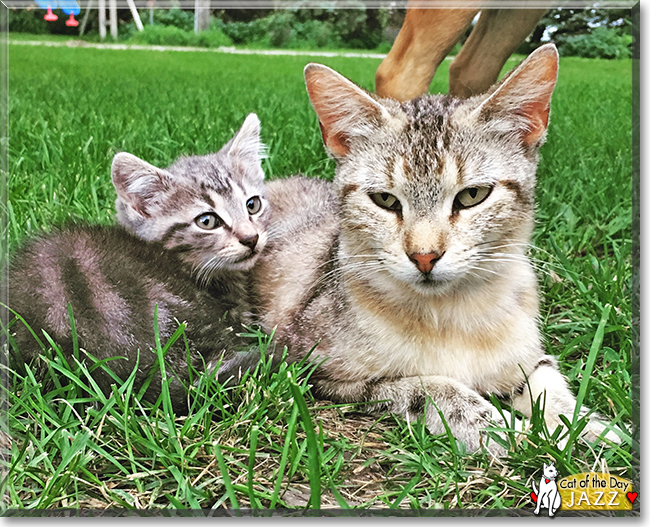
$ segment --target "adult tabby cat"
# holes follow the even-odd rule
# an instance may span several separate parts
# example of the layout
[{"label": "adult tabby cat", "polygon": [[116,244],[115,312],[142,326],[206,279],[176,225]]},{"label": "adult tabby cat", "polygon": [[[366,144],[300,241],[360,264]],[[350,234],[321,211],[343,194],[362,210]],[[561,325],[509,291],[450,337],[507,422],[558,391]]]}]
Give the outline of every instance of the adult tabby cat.
[{"label": "adult tabby cat", "polygon": [[[246,305],[241,273],[253,265],[265,243],[269,213],[264,194],[259,119],[251,113],[233,139],[214,155],[181,158],[164,171],[124,152],[116,155],[111,169],[117,193],[118,219],[133,232],[117,226],[69,226],[28,240],[11,259],[7,283],[9,307],[23,317],[36,337],[19,321],[14,319],[10,330],[16,362],[30,362],[42,352],[36,338],[45,343],[43,329],[71,358],[74,346],[67,304],[71,304],[82,359],[86,351],[100,360],[109,359],[108,366],[120,379],[127,379],[139,359],[135,386],[142,385],[155,361],[154,312],[156,307],[160,339],[163,345],[185,320],[189,354],[182,338],[172,345],[166,356],[172,400],[177,410],[184,409],[189,378],[188,362],[199,371],[223,361],[217,375],[222,382],[259,360],[259,352],[235,352],[249,345],[232,329],[240,326],[238,314]],[[100,388],[108,393],[114,380],[103,370],[97,368],[93,374]],[[155,399],[160,392],[161,377],[155,375],[146,396]]]},{"label": "adult tabby cat", "polygon": [[[301,358],[318,342],[314,355],[324,361],[311,378],[319,395],[341,402],[369,402],[370,409],[395,412],[411,419],[426,412],[426,424],[433,433],[445,432],[437,408],[442,412],[454,436],[475,451],[485,439],[482,430],[496,415],[495,409],[484,397],[490,393],[509,397],[513,408],[531,416],[531,401],[545,396],[545,419],[551,429],[560,424],[560,413],[571,418],[576,402],[553,358],[544,354],[538,326],[538,295],[535,275],[526,254],[534,222],[534,190],[538,151],[545,139],[552,93],[557,79],[558,57],[554,45],[540,47],[500,84],[484,95],[464,100],[441,95],[424,96],[405,103],[376,98],[324,65],[310,64],[304,69],[308,93],[319,120],[325,146],[338,163],[333,184],[300,178],[271,182],[267,187],[274,233],[255,269],[259,319],[266,329],[277,327],[278,344],[289,346],[291,358]],[[589,422],[592,436],[604,430],[598,422]]]}]

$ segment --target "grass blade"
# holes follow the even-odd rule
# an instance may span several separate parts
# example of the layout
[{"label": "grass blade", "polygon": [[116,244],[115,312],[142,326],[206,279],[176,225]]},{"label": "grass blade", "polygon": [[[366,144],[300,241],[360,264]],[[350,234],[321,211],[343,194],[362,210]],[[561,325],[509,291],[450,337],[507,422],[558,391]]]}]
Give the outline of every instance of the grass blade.
[{"label": "grass blade", "polygon": [[307,437],[309,478],[310,483],[311,495],[309,502],[312,508],[321,508],[321,493],[320,470],[321,455],[312,420],[303,395],[300,389],[291,376],[291,372],[287,372],[291,385],[291,389],[294,397],[294,401],[298,408],[302,421],[303,428]]},{"label": "grass blade", "polygon": [[573,424],[576,424],[588,387],[595,362],[602,345],[605,331],[605,327],[610,315],[611,305],[607,304],[603,309],[600,321],[598,326],[588,355],[578,393],[576,399],[576,404],[573,417]]},{"label": "grass blade", "polygon": [[421,467],[416,474],[403,489],[395,500],[390,506],[390,509],[394,509],[398,508],[400,504],[403,500],[411,491],[417,484],[421,479]]},{"label": "grass blade", "polygon": [[269,509],[274,509],[278,500],[283,476],[288,460],[290,447],[294,440],[297,425],[298,407],[294,405],[288,422],[284,445],[273,493]]},{"label": "grass blade", "polygon": [[258,499],[257,499],[253,485],[254,481],[255,455],[257,447],[257,443],[259,428],[257,425],[253,425],[251,429],[250,448],[250,452],[248,466],[248,471],[247,484],[251,508],[258,509],[262,507]]},{"label": "grass blade", "polygon": [[226,495],[227,495],[231,503],[232,509],[240,509],[239,504],[231,481],[228,472],[219,444],[215,442],[214,447],[215,453],[226,491]]}]

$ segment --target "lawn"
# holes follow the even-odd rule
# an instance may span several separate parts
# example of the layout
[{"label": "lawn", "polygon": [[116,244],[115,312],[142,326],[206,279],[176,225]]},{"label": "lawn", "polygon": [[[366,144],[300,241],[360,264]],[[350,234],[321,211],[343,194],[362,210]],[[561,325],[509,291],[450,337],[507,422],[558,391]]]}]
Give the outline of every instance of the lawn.
[{"label": "lawn", "polygon": [[[286,365],[274,373],[264,364],[239,387],[225,392],[208,379],[199,387],[194,408],[188,417],[173,418],[163,402],[152,408],[138,406],[128,382],[108,399],[98,392],[93,406],[83,365],[63,366],[55,360],[50,369],[73,380],[46,392],[31,376],[15,377],[5,419],[11,439],[2,440],[3,508],[84,507],[174,508],[273,507],[327,507],[468,509],[531,508],[530,480],[539,479],[542,461],[554,460],[561,474],[604,470],[638,482],[639,455],[628,436],[620,447],[593,446],[572,439],[564,449],[538,425],[499,464],[483,453],[468,455],[450,437],[429,435],[421,422],[410,424],[391,416],[369,417],[352,406],[337,406],[313,399],[308,390],[307,365]],[[113,222],[115,192],[110,181],[110,163],[115,152],[128,151],[158,166],[166,166],[181,154],[203,154],[220,149],[251,111],[258,114],[270,156],[263,165],[269,179],[300,173],[331,179],[335,167],[323,150],[317,121],[307,98],[302,75],[305,57],[9,46],[9,132],[5,248],[14,249],[25,236],[77,218],[105,224]],[[633,432],[632,403],[631,208],[631,61],[562,58],[549,131],[538,173],[538,213],[533,249],[542,292],[541,322],[548,351],[557,357],[575,392],[584,393],[584,403]],[[371,90],[378,59],[318,58],[362,86]],[[447,61],[432,84],[432,92],[446,91]],[[259,334],[261,348],[265,350],[269,339]]]}]

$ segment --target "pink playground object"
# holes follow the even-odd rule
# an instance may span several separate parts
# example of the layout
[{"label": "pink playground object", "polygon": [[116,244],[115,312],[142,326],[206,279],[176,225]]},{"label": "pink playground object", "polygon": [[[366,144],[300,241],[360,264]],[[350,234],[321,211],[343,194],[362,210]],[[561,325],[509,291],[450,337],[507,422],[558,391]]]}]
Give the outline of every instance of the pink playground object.
[{"label": "pink playground object", "polygon": [[44,18],[47,21],[54,21],[58,20],[58,16],[53,13],[53,9],[57,7],[62,10],[64,14],[69,15],[69,17],[66,21],[66,25],[72,27],[77,27],[80,23],[73,17],[81,12],[76,0],[36,0],[36,2],[40,8],[48,10]]},{"label": "pink playground object", "polygon": [[44,18],[47,21],[56,21],[58,18],[59,17],[52,12],[52,9],[49,5],[47,8],[47,12]]}]

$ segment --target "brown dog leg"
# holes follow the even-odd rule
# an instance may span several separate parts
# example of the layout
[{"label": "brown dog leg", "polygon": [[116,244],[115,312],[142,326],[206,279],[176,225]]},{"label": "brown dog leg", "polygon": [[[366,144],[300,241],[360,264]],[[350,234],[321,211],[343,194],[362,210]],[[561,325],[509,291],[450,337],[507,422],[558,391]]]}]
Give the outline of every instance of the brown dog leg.
[{"label": "brown dog leg", "polygon": [[461,50],[450,66],[449,83],[449,94],[460,97],[468,97],[484,92],[495,83],[502,68],[506,61],[532,31],[545,13],[545,9],[486,9],[481,12],[479,19]]},{"label": "brown dog leg", "polygon": [[439,65],[463,34],[479,10],[469,9],[408,9],[403,25],[389,53],[377,70],[375,80],[375,90],[380,97],[389,97],[402,101],[408,100],[428,92],[431,81]]}]

